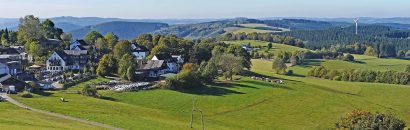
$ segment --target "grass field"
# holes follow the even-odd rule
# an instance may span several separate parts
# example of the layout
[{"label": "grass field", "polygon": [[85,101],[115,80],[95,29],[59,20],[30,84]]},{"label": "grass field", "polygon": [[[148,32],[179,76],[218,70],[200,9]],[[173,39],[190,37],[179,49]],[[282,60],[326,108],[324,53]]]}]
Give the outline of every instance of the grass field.
[{"label": "grass field", "polygon": [[[254,33],[252,32],[261,33],[268,33],[275,32],[279,32],[281,31],[266,30],[260,29],[256,29],[259,27],[270,28],[274,29],[274,27],[269,26],[265,24],[241,24],[239,25],[243,27],[230,27],[223,29],[227,32],[225,33],[235,33],[233,34],[240,33]],[[280,29],[285,31],[289,31],[288,29],[280,28]]]},{"label": "grass field", "polygon": [[0,129],[6,130],[9,129],[15,129],[13,130],[19,129],[23,130],[32,129],[53,130],[58,129],[74,129],[81,130],[83,129],[92,130],[103,129],[98,127],[97,127],[86,124],[80,123],[75,121],[67,120],[50,116],[44,115],[20,108],[10,103],[4,102],[0,102]]},{"label": "grass field", "polygon": [[[273,74],[270,68],[271,64],[269,61],[253,60],[253,67],[252,72],[285,79],[286,85],[276,85],[243,77],[240,81],[230,84],[212,86],[208,88],[199,89],[188,92],[179,92],[167,90],[159,90],[135,92],[118,93],[107,91],[99,91],[105,100],[86,97],[78,94],[69,94],[70,89],[65,92],[52,92],[47,96],[36,95],[31,99],[15,98],[33,107],[69,115],[128,129],[189,129],[190,113],[192,102],[192,97],[196,99],[197,108],[204,111],[206,129],[323,129],[330,128],[342,115],[355,109],[368,110],[374,112],[379,111],[384,112],[389,111],[410,123],[410,102],[408,102],[410,90],[409,86],[383,84],[342,82],[292,76],[282,76]],[[77,90],[86,84],[105,79],[96,79],[71,88]],[[200,128],[199,114],[196,114],[194,128]],[[64,97],[68,100],[67,104],[58,102],[59,97]],[[306,71],[309,67],[298,69]]]},{"label": "grass field", "polygon": [[[222,83],[185,92],[180,92],[168,90],[156,90],[119,93],[108,91],[100,91],[101,99],[86,97],[75,93],[87,84],[108,80],[102,78],[94,79],[80,84],[64,91],[51,91],[41,95],[37,95],[33,98],[29,99],[13,96],[18,100],[32,107],[45,110],[64,114],[127,129],[189,129],[190,113],[192,106],[192,98],[196,99],[196,107],[204,112],[205,125],[206,129],[216,129],[220,130],[231,129],[328,129],[346,113],[356,109],[360,109],[375,112],[391,112],[407,122],[410,126],[410,86],[372,83],[349,82],[325,80],[314,78],[304,77],[311,66],[323,65],[337,69],[349,67],[384,71],[391,69],[400,71],[404,70],[405,65],[410,64],[409,60],[389,59],[380,59],[366,56],[354,55],[358,62],[354,63],[342,61],[307,60],[306,65],[290,67],[295,72],[296,76],[284,76],[274,74],[271,68],[271,61],[259,60],[252,60],[253,65],[251,72],[274,78],[281,78],[285,80],[285,84],[281,85],[273,84],[260,81],[256,81],[243,76],[239,81],[231,83]],[[291,51],[304,49],[275,43],[272,52],[280,50]],[[230,44],[239,44],[249,42],[254,46],[265,46],[268,42],[254,41],[230,41]],[[200,129],[200,114],[195,114],[194,129]],[[62,96],[69,101],[62,103],[58,100]]]}]

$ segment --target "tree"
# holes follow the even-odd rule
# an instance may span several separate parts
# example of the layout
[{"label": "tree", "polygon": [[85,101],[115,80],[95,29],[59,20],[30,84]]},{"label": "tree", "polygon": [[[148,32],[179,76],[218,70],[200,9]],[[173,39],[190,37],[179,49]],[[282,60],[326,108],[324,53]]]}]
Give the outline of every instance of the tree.
[{"label": "tree", "polygon": [[0,40],[2,45],[4,46],[8,46],[9,44],[9,40],[8,36],[9,36],[7,32],[6,32],[2,34],[1,35],[1,40]]},{"label": "tree", "polygon": [[98,76],[104,77],[108,75],[109,75],[109,71],[107,70],[111,70],[109,68],[109,55],[107,54],[103,56],[99,62],[98,65],[96,72]]},{"label": "tree", "polygon": [[53,39],[55,35],[55,27],[54,29],[55,24],[49,19],[47,19],[41,23],[41,32],[45,38]]},{"label": "tree", "polygon": [[125,75],[127,75],[127,79],[130,81],[135,81],[136,77],[135,70],[136,72],[136,68],[133,64],[132,66],[129,66],[127,70],[127,74]]},{"label": "tree", "polygon": [[343,60],[348,61],[354,61],[354,56],[350,54],[346,54],[348,55],[345,55]]},{"label": "tree", "polygon": [[221,59],[218,65],[218,68],[222,71],[225,78],[231,80],[232,82],[233,78],[233,75],[239,74],[243,69],[244,68],[243,63],[243,58],[241,57],[236,56],[232,54],[224,54],[219,58]]},{"label": "tree", "polygon": [[37,41],[33,41],[29,43],[29,46],[28,53],[33,55],[34,56],[39,56],[39,44],[41,44]]},{"label": "tree", "polygon": [[105,54],[109,52],[109,46],[106,41],[102,38],[98,38],[95,43],[95,46],[97,50],[98,51],[103,54]]},{"label": "tree", "polygon": [[120,59],[124,56],[123,55],[127,54],[131,54],[131,44],[130,42],[126,40],[121,40],[123,41],[119,41],[115,46],[113,51],[114,55],[114,58],[116,59]]},{"label": "tree", "polygon": [[129,54],[125,54],[121,59],[118,65],[118,76],[119,74],[121,78],[126,79],[127,79],[127,71],[130,66],[135,66],[134,58],[133,56]]},{"label": "tree", "polygon": [[108,48],[111,50],[113,50],[114,47],[118,41],[119,37],[114,34],[115,33],[109,32],[104,36],[104,38],[108,45]]},{"label": "tree", "polygon": [[283,59],[279,58],[276,58],[273,60],[272,69],[276,71],[274,72],[277,74],[286,74],[286,71],[287,67]]},{"label": "tree", "polygon": [[405,55],[405,51],[401,50],[400,49],[397,53],[397,57],[401,58],[405,57],[406,53]]},{"label": "tree", "polygon": [[63,43],[64,48],[68,47],[71,43],[72,41],[72,34],[70,33],[64,33],[60,35],[60,38]]},{"label": "tree", "polygon": [[366,48],[366,52],[365,50],[364,55],[371,56],[377,56],[376,52],[373,47],[369,46]]},{"label": "tree", "polygon": [[84,96],[95,97],[99,97],[97,90],[95,87],[92,87],[88,85],[86,86],[82,89],[82,93]]},{"label": "tree", "polygon": [[269,42],[268,45],[268,50],[270,50],[273,46],[271,42]]},{"label": "tree", "polygon": [[84,38],[85,41],[89,44],[95,44],[95,43],[98,38],[103,38],[103,37],[99,32],[95,31],[92,31],[87,34],[86,35]]},{"label": "tree", "polygon": [[410,64],[406,66],[406,68],[405,72],[410,73]]},{"label": "tree", "polygon": [[335,124],[335,128],[338,129],[364,129],[383,130],[403,130],[406,126],[405,122],[402,120],[389,113],[386,114],[380,113],[373,114],[367,111],[355,110],[354,111],[349,113],[344,117],[342,117],[340,121]]},{"label": "tree", "polygon": [[32,15],[28,15],[23,18],[20,18],[20,22],[17,35],[18,41],[21,44],[19,45],[23,45],[28,41],[39,40],[43,37],[41,33],[40,21],[39,18],[36,17]]},{"label": "tree", "polygon": [[251,58],[249,53],[239,45],[231,45],[227,48],[227,52],[233,54],[238,57],[241,57],[242,59],[242,66],[248,69],[250,69],[252,64],[251,62]]}]

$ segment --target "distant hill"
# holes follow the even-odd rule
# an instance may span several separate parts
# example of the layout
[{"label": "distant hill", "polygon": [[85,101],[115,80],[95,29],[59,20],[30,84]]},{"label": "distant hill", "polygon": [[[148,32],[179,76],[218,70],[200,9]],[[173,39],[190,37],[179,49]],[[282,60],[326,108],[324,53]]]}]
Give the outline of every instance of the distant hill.
[{"label": "distant hill", "polygon": [[243,24],[253,24],[268,25],[262,28],[257,26],[256,29],[267,30],[263,32],[267,32],[276,31],[271,28],[282,28],[294,30],[312,30],[325,29],[329,28],[349,24],[347,23],[336,22],[334,23],[327,22],[299,19],[292,19],[270,20],[262,20],[242,18],[232,19],[224,20],[209,22],[194,24],[179,25],[175,25],[153,32],[155,34],[174,34],[180,37],[190,38],[194,39],[206,37],[216,37],[230,30],[233,31],[237,28],[241,28]]},{"label": "distant hill", "polygon": [[66,32],[67,32],[79,29],[83,27],[83,26],[78,25],[70,23],[64,22],[59,22],[55,23],[55,26],[62,29]]},{"label": "distant hill", "polygon": [[105,34],[108,32],[112,32],[116,34],[121,39],[130,39],[134,38],[140,34],[143,33],[147,33],[152,32],[156,30],[158,30],[162,28],[168,27],[168,24],[160,23],[137,22],[129,22],[113,21],[115,22],[111,22],[103,23],[95,25],[83,27],[83,28],[71,31],[69,32],[73,34],[73,38],[75,39],[79,39],[84,37],[88,32],[93,31],[97,31],[103,34]]},{"label": "distant hill", "polygon": [[224,33],[226,28],[235,27],[239,27],[241,23],[242,24],[253,23],[263,23],[263,21],[258,20],[254,19],[240,18],[235,18],[237,19],[232,19],[224,20],[209,22],[193,24],[175,25],[169,26],[171,27],[160,29],[162,30],[155,31],[152,33],[157,34],[161,34],[165,35],[170,34],[174,34],[180,37],[195,39],[207,37],[216,37]]},{"label": "distant hill", "polygon": [[287,28],[291,30],[314,30],[325,29],[337,26],[345,25],[348,23],[335,22],[331,23],[331,22],[318,21],[302,19],[282,19],[280,20],[264,20],[263,22],[269,26],[285,28]]}]

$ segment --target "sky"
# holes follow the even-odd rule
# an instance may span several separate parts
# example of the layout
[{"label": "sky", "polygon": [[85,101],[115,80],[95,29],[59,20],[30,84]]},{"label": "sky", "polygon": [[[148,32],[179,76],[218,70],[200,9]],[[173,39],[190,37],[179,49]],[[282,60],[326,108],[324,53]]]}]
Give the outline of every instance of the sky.
[{"label": "sky", "polygon": [[0,0],[1,18],[16,18],[31,14],[42,18],[46,18],[62,16],[89,17],[101,17],[139,19],[171,19],[175,18],[180,19],[218,18],[227,18],[242,17],[255,18],[278,17],[312,17],[329,18],[352,17],[410,17],[410,0]]}]

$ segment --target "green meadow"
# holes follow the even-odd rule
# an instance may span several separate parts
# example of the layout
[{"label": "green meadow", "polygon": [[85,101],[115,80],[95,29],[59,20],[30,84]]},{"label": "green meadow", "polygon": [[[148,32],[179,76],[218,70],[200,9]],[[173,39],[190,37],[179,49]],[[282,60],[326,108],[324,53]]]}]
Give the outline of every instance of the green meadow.
[{"label": "green meadow", "polygon": [[[31,107],[76,117],[106,124],[126,129],[189,129],[193,99],[195,100],[195,107],[203,111],[205,128],[222,130],[237,129],[327,129],[332,128],[335,122],[339,120],[341,116],[353,110],[358,109],[374,112],[390,112],[396,115],[410,125],[410,86],[373,83],[349,82],[325,80],[304,76],[311,67],[321,65],[330,68],[338,69],[347,68],[357,68],[384,71],[391,70],[404,71],[404,67],[410,63],[408,60],[392,59],[381,59],[373,57],[354,55],[357,62],[349,62],[334,60],[307,60],[304,65],[296,66],[288,68],[295,72],[295,76],[284,76],[274,74],[271,68],[271,61],[258,59],[252,60],[253,68],[246,73],[262,75],[266,77],[282,79],[286,82],[282,85],[253,80],[248,77],[243,77],[239,80],[234,82],[224,82],[210,85],[206,88],[197,88],[193,90],[181,92],[169,90],[155,90],[118,93],[105,90],[99,92],[102,98],[91,98],[76,93],[85,85],[108,80],[103,78],[93,79],[63,91],[48,91],[40,95],[35,93],[33,98],[12,97]],[[305,49],[281,44],[273,44],[273,49],[269,50],[274,53],[279,50],[286,51],[303,50]],[[266,46],[268,42],[254,41],[227,41],[231,44],[251,43],[252,46]],[[197,130],[201,128],[200,114],[195,112],[193,128]],[[15,122],[30,122],[30,117],[28,119],[16,112]],[[56,121],[49,124],[58,129],[63,129],[70,126],[63,127],[56,119],[49,119]],[[9,104],[0,103],[0,107],[10,110],[14,108]],[[63,103],[58,100],[63,97],[69,101]],[[74,125],[83,128],[89,128],[90,126]],[[0,120],[0,126],[8,122]],[[49,118],[42,117],[43,122]]]}]

